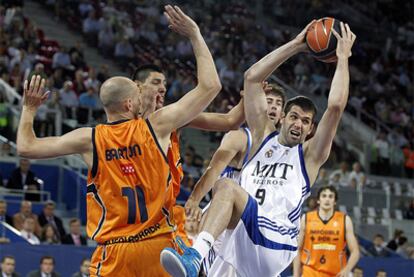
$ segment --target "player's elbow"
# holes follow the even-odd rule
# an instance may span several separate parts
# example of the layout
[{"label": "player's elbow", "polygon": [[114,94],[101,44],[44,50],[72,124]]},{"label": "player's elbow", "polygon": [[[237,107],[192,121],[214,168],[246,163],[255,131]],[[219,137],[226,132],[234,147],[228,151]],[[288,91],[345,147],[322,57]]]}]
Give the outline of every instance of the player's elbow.
[{"label": "player's elbow", "polygon": [[253,68],[249,68],[244,74],[244,81],[247,82],[252,83],[257,82],[261,82],[261,79],[260,81],[257,74],[255,74],[255,70]]},{"label": "player's elbow", "polygon": [[17,155],[23,158],[31,158],[30,153],[31,155],[31,150],[28,144],[19,142],[17,142],[16,147],[17,151]]},{"label": "player's elbow", "polygon": [[204,81],[200,81],[198,85],[202,90],[208,93],[216,94],[221,91],[222,87],[222,85],[219,79],[217,78],[212,78],[212,79]]}]

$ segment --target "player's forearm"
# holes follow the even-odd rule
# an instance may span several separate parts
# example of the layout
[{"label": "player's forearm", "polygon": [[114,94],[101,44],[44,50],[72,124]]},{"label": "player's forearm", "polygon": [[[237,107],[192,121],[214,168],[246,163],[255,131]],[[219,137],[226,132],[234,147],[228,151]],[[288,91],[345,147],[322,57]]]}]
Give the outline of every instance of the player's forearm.
[{"label": "player's forearm", "polygon": [[360,257],[360,252],[358,248],[357,248],[352,251],[351,250],[350,256],[347,263],[346,268],[349,269],[350,272],[356,265],[357,264]]},{"label": "player's forearm", "polygon": [[337,64],[336,70],[332,81],[331,88],[328,98],[328,108],[338,108],[342,112],[345,108],[346,104],[348,100],[349,90],[349,86],[350,78],[349,73],[348,58],[339,58]]},{"label": "player's forearm", "polygon": [[205,171],[205,172],[201,178],[199,180],[195,186],[195,187],[189,198],[199,203],[203,198],[212,188],[219,175],[216,170],[215,170],[210,167]]},{"label": "player's forearm", "polygon": [[302,50],[303,45],[295,40],[293,40],[276,49],[267,55],[257,62],[246,71],[245,76],[245,80],[251,82],[261,83],[265,80],[283,63],[288,59]]},{"label": "player's forearm", "polygon": [[33,125],[34,119],[36,112],[36,110],[30,109],[24,106],[23,107],[22,112],[18,128],[16,144],[17,144],[17,151],[19,156],[25,157],[30,154],[30,149],[35,146],[36,136],[33,129]]},{"label": "player's forearm", "polygon": [[298,251],[298,255],[295,258],[293,262],[293,277],[300,277],[302,272],[301,271],[301,267],[300,254],[299,256],[300,251]]},{"label": "player's forearm", "polygon": [[198,84],[201,88],[207,92],[211,92],[217,94],[221,89],[221,85],[217,71],[214,62],[213,58],[204,39],[198,30],[190,39],[196,60],[197,66],[197,72]]},{"label": "player's forearm", "polygon": [[225,115],[228,120],[228,123],[230,128],[228,130],[232,129],[234,130],[239,128],[241,124],[245,121],[244,105],[244,101],[243,99]]}]

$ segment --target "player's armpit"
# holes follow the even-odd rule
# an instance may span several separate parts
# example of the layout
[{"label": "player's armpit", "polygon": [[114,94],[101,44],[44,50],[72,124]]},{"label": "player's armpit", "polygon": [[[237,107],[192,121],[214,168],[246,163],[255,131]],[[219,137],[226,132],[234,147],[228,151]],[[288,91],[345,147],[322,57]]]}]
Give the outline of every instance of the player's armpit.
[{"label": "player's armpit", "polygon": [[79,128],[68,133],[62,136],[39,138],[36,137],[32,138],[27,137],[20,140],[17,147],[18,155],[28,158],[39,159],[58,157],[60,156],[72,154],[84,154],[90,151],[91,152],[93,148],[92,141],[92,128]]}]

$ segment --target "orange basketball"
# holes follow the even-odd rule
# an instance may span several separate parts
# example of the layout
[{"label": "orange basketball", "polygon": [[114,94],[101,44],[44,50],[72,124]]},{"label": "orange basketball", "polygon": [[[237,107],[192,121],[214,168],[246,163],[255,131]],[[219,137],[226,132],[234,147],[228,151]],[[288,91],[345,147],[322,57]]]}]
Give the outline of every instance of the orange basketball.
[{"label": "orange basketball", "polygon": [[311,52],[314,57],[319,60],[328,63],[337,61],[336,53],[336,49],[337,41],[336,37],[332,33],[332,28],[334,28],[337,33],[341,34],[340,30],[339,21],[333,18],[329,17],[325,17],[316,21],[311,25],[307,31],[306,36],[306,41],[307,45]]}]

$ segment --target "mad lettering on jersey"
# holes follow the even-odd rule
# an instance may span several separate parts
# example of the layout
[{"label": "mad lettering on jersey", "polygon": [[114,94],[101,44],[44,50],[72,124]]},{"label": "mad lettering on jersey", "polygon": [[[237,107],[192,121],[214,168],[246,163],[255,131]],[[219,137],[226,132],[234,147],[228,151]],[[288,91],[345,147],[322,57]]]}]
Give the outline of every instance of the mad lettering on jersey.
[{"label": "mad lettering on jersey", "polygon": [[283,186],[285,182],[283,180],[287,181],[288,171],[292,171],[295,167],[293,165],[285,163],[281,163],[265,164],[257,160],[255,168],[250,176],[254,177],[253,183],[259,185],[278,185]]}]

